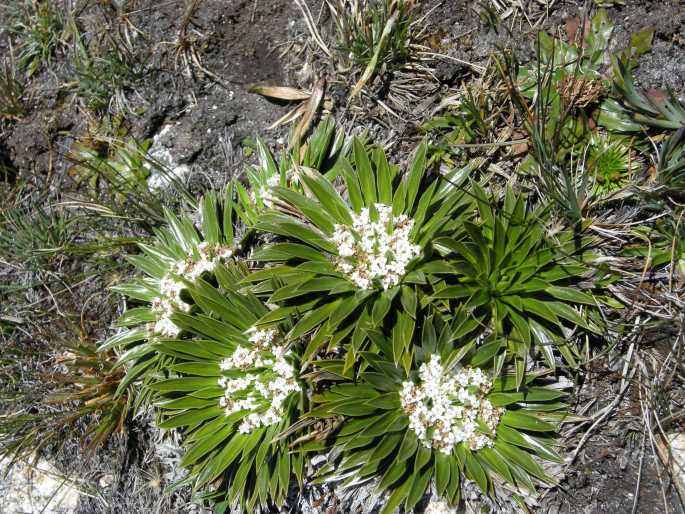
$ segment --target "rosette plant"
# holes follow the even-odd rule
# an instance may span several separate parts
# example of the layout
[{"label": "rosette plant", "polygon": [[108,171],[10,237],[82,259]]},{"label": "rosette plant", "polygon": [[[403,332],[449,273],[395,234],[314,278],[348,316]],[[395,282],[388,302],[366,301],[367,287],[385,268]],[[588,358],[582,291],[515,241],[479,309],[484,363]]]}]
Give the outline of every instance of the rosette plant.
[{"label": "rosette plant", "polygon": [[259,512],[284,503],[293,476],[302,481],[303,457],[288,450],[293,438],[281,436],[298,418],[303,408],[303,393],[299,380],[298,348],[285,343],[283,336],[285,327],[256,328],[253,324],[269,310],[262,302],[249,292],[241,292],[237,285],[247,272],[242,266],[219,264],[214,271],[215,284],[200,278],[193,283],[186,281],[186,290],[194,301],[194,308],[188,313],[177,311],[170,318],[181,330],[183,338],[160,338],[153,343],[154,351],[170,359],[172,364],[149,387],[156,392],[154,400],[161,413],[160,428],[181,430],[187,451],[180,464],[190,471],[182,483],[192,485],[195,491],[207,490],[211,484],[211,493],[204,494],[214,502],[216,512],[230,511]]},{"label": "rosette plant", "polygon": [[325,343],[330,349],[344,344],[347,351],[346,369],[351,369],[359,354],[368,342],[368,332],[389,322],[400,327],[404,337],[395,358],[410,363],[410,339],[422,286],[427,283],[427,276],[441,268],[432,245],[434,238],[460,231],[460,217],[472,202],[463,191],[464,173],[457,169],[445,175],[433,174],[426,157],[426,144],[420,145],[406,173],[400,173],[398,166],[389,164],[381,148],[369,149],[355,138],[352,142],[351,160],[342,156],[329,174],[337,176],[338,181],[332,181],[310,167],[295,167],[294,172],[302,188],[299,192],[276,186],[271,188],[274,209],[263,214],[255,228],[283,237],[279,241],[261,248],[252,256],[257,261],[274,263],[248,277],[258,294],[268,294],[270,302],[280,306],[258,323],[269,323],[290,317],[299,319],[287,337],[295,339],[314,332],[303,356],[305,362],[309,361]]},{"label": "rosette plant", "polygon": [[346,487],[377,479],[376,493],[389,493],[381,514],[389,514],[402,504],[406,513],[432,488],[436,494],[456,506],[461,496],[461,485],[464,478],[474,481],[485,494],[494,494],[495,484],[505,485],[512,490],[533,495],[537,483],[553,484],[555,480],[542,469],[539,459],[561,462],[553,447],[553,434],[564,417],[563,391],[534,384],[535,374],[528,375],[525,383],[517,388],[515,377],[505,374],[494,378],[490,371],[471,366],[469,362],[475,342],[455,345],[455,341],[463,341],[465,316],[459,315],[447,324],[438,317],[428,317],[416,339],[412,365],[408,373],[394,363],[390,339],[375,331],[372,336],[380,351],[361,352],[362,368],[355,382],[341,382],[313,398],[314,406],[307,417],[343,419],[326,440],[306,443],[301,451],[317,451],[332,445],[332,459],[321,471],[322,480],[342,480],[342,486]]},{"label": "rosette plant", "polygon": [[563,229],[552,237],[546,231],[544,210],[531,208],[523,195],[516,195],[508,188],[501,208],[474,182],[472,189],[477,200],[477,218],[464,221],[465,236],[458,238],[442,238],[434,242],[453,272],[441,276],[442,280],[435,282],[432,297],[446,313],[461,305],[487,327],[486,343],[479,347],[475,360],[479,366],[494,357],[498,358],[497,368],[501,368],[506,356],[512,357],[516,368],[517,383],[521,383],[532,346],[541,352],[548,366],[555,368],[555,347],[570,366],[577,366],[578,349],[570,342],[574,331],[600,332],[596,311],[601,300],[591,293],[596,272],[589,262],[588,242]]},{"label": "rosette plant", "polygon": [[248,166],[245,175],[248,188],[238,180],[234,181],[236,200],[234,204],[235,211],[245,225],[250,228],[254,227],[264,210],[274,205],[270,190],[271,186],[279,186],[295,190],[301,190],[300,185],[293,173],[293,167],[298,166],[310,167],[325,173],[333,168],[339,156],[345,152],[346,142],[343,132],[337,130],[333,118],[327,118],[319,124],[303,146],[298,143],[288,152],[283,151],[278,164],[268,146],[258,137],[254,145],[257,155],[257,165]]},{"label": "rosette plant", "polygon": [[121,396],[131,384],[140,378],[143,382],[143,386],[135,401],[135,409],[148,400],[150,391],[146,387],[157,370],[163,369],[170,361],[156,350],[155,343],[159,337],[177,337],[181,330],[170,318],[174,312],[191,312],[195,303],[186,290],[186,283],[211,275],[217,264],[232,259],[234,245],[232,189],[228,188],[223,197],[211,192],[204,196],[198,208],[199,227],[189,215],[178,217],[169,211],[165,211],[166,224],[157,230],[151,240],[138,245],[142,253],[129,256],[127,260],[146,275],[130,282],[114,286],[114,290],[127,296],[132,303],[116,323],[120,331],[101,345],[99,351],[114,349],[122,352],[118,360],[117,367],[127,366],[126,374],[116,393]]}]

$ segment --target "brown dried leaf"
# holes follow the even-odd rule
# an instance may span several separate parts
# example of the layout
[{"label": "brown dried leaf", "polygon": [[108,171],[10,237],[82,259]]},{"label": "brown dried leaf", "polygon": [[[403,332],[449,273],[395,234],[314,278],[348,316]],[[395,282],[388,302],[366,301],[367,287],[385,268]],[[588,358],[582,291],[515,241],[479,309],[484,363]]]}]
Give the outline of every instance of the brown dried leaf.
[{"label": "brown dried leaf", "polygon": [[291,146],[300,141],[309,129],[324,96],[325,86],[325,79],[321,79],[316,84],[308,101],[305,105],[304,115],[302,119],[295,129],[292,136]]},{"label": "brown dried leaf", "polygon": [[260,95],[266,97],[289,101],[300,101],[307,100],[311,97],[311,93],[300,89],[284,86],[252,86],[249,91]]},{"label": "brown dried leaf", "polygon": [[569,16],[563,19],[568,43],[572,43],[575,42],[579,27],[580,27],[580,18],[577,16]]}]

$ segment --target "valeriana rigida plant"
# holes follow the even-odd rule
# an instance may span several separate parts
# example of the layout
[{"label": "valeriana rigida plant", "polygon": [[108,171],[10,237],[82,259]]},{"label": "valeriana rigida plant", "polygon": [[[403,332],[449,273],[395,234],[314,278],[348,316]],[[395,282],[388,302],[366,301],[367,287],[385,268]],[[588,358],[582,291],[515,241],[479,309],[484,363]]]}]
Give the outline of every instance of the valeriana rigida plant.
[{"label": "valeriana rigida plant", "polygon": [[122,395],[136,385],[136,406],[153,403],[161,414],[160,428],[180,430],[187,452],[180,464],[190,471],[178,485],[191,484],[198,500],[211,500],[217,512],[240,508],[245,512],[256,512],[284,502],[292,476],[302,477],[302,458],[288,455],[288,439],[277,440],[277,436],[297,419],[301,410],[301,387],[298,381],[297,355],[283,337],[286,326],[255,327],[255,322],[269,311],[253,294],[238,290],[237,283],[244,279],[246,270],[234,263],[233,217],[230,187],[222,199],[210,192],[200,202],[198,227],[189,215],[179,218],[167,212],[167,225],[158,230],[152,242],[140,245],[142,253],[128,259],[147,276],[115,288],[140,305],[128,309],[117,324],[125,329],[101,345],[101,351],[116,348],[121,351],[117,366],[126,366],[126,374],[117,391]]},{"label": "valeriana rigida plant", "polygon": [[239,291],[237,284],[246,275],[246,269],[238,265],[221,263],[213,271],[216,285],[202,279],[185,282],[186,290],[194,301],[194,307],[187,313],[176,311],[170,318],[182,331],[180,337],[157,339],[154,350],[174,361],[165,370],[166,378],[154,381],[150,386],[155,393],[154,399],[162,414],[160,428],[182,429],[183,443],[187,451],[180,464],[190,471],[180,484],[190,484],[201,498],[211,499],[217,512],[268,512],[270,507],[283,505],[294,475],[301,484],[303,469],[303,456],[289,453],[293,437],[279,437],[294,424],[303,408],[303,388],[299,381],[298,349],[286,343],[282,326],[256,327],[255,323],[269,309],[251,293]]},{"label": "valeriana rigida plant", "polygon": [[[419,147],[406,174],[389,164],[383,152],[353,139],[350,160],[342,147],[329,168],[323,150],[268,171],[253,184],[264,190],[244,198],[235,182],[221,198],[212,192],[200,200],[200,221],[167,213],[167,223],[131,262],[147,276],[116,289],[128,295],[133,304],[118,323],[125,329],[102,346],[121,351],[117,365],[127,368],[119,393],[138,387],[137,403],[152,404],[160,414],[160,427],[179,431],[187,451],[181,464],[190,471],[178,485],[192,485],[198,501],[208,500],[218,512],[264,512],[284,505],[295,484],[304,482],[304,457],[309,451],[331,451],[321,479],[341,478],[346,486],[377,478],[378,490],[390,492],[386,512],[402,504],[409,510],[431,489],[451,504],[458,503],[463,478],[476,482],[487,495],[501,485],[529,495],[540,482],[553,483],[534,456],[556,461],[552,436],[564,414],[561,391],[534,384],[540,372],[527,371],[529,352],[538,348],[553,368],[556,358],[548,343],[557,343],[561,354],[571,363],[575,354],[561,343],[576,329],[597,330],[593,314],[597,300],[579,286],[593,278],[593,270],[583,261],[584,242],[563,233],[550,237],[525,199],[508,191],[499,211],[478,184],[469,184],[459,169],[440,175],[427,164],[425,144]],[[335,428],[322,442],[319,418],[329,418]],[[257,236],[236,240],[235,225]],[[242,255],[249,259],[252,269],[237,261]],[[303,162],[328,170],[325,175]],[[279,186],[267,181],[278,175]],[[272,242],[260,246],[266,235]]]},{"label": "valeriana rigida plant", "polygon": [[506,374],[494,377],[491,370],[470,366],[469,359],[475,344],[455,345],[455,341],[469,341],[462,338],[464,317],[458,317],[448,324],[437,317],[425,318],[420,337],[416,337],[412,364],[409,372],[394,364],[390,338],[374,332],[373,339],[378,351],[360,353],[364,365],[355,382],[342,381],[314,398],[314,407],[306,416],[318,418],[342,418],[342,422],[324,441],[307,443],[301,451],[317,451],[323,448],[333,448],[329,462],[320,472],[322,480],[340,479],[343,488],[376,479],[376,492],[388,494],[381,513],[390,514],[402,504],[408,513],[426,493],[432,491],[452,505],[459,504],[462,482],[465,478],[476,482],[484,494],[494,494],[495,483],[506,484],[509,488],[526,495],[534,494],[536,483],[554,484],[555,480],[544,471],[537,458],[561,462],[553,447],[553,435],[564,416],[563,391],[534,385],[532,375],[518,389],[514,377]]},{"label": "valeriana rigida plant", "polygon": [[596,272],[589,262],[587,241],[579,240],[571,231],[562,231],[551,237],[546,232],[544,210],[531,208],[524,197],[508,189],[502,206],[498,207],[479,185],[474,183],[472,189],[477,200],[477,218],[464,221],[466,236],[439,238],[433,243],[447,261],[440,281],[434,282],[432,300],[446,300],[440,307],[448,314],[457,305],[469,310],[486,329],[484,344],[479,348],[476,363],[480,365],[494,358],[498,361],[497,368],[501,367],[507,357],[513,358],[516,368],[517,382],[521,384],[532,347],[540,352],[549,367],[554,368],[556,359],[554,349],[558,350],[568,365],[576,367],[578,351],[571,336],[577,330],[599,333],[596,312],[600,300],[591,293]]},{"label": "valeriana rigida plant", "polygon": [[[222,197],[214,193],[209,193],[202,199],[198,211],[200,220],[198,224],[189,216],[178,217],[169,211],[165,212],[167,224],[156,231],[155,235],[149,243],[139,243],[141,254],[129,256],[129,261],[146,275],[128,283],[117,285],[113,289],[127,296],[133,303],[116,324],[121,330],[102,345],[99,351],[105,351],[115,348],[121,352],[117,366],[128,366],[126,376],[119,386],[118,394],[123,394],[134,381],[142,378],[144,385],[150,382],[154,373],[169,364],[170,360],[156,350],[155,343],[160,338],[173,338],[179,335],[181,328],[173,322],[172,315],[176,312],[190,312],[194,307],[194,302],[186,290],[187,282],[211,275],[218,264],[231,260],[234,250],[232,189],[228,188]],[[150,390],[144,386],[136,397],[135,409],[148,401]]]},{"label": "valeriana rigida plant", "polygon": [[303,145],[297,144],[288,152],[282,152],[278,165],[269,149],[261,139],[257,138],[255,145],[258,161],[257,165],[249,166],[245,172],[247,187],[237,180],[233,181],[236,195],[234,206],[237,215],[248,228],[254,227],[264,210],[273,206],[273,198],[269,188],[276,186],[301,191],[301,186],[294,172],[295,166],[302,166],[316,169],[325,174],[332,169],[340,156],[345,153],[347,144],[343,133],[338,130],[333,119],[328,118],[321,122]]},{"label": "valeriana rigida plant", "polygon": [[[417,150],[406,174],[400,174],[398,166],[390,165],[381,149],[368,150],[359,140],[352,141],[352,162],[343,156],[330,173],[339,176],[347,192],[343,197],[330,180],[312,168],[298,167],[294,170],[302,188],[302,193],[275,186],[271,188],[274,209],[263,214],[255,228],[281,236],[285,240],[264,247],[253,254],[255,260],[276,263],[251,275],[247,280],[258,283],[255,290],[260,294],[270,293],[269,302],[280,305],[259,322],[265,324],[292,316],[299,318],[288,337],[294,339],[314,332],[303,357],[307,362],[327,343],[329,350],[344,343],[349,370],[368,341],[367,332],[389,320],[409,330],[413,326],[420,291],[435,263],[432,242],[438,236],[459,231],[459,216],[470,206],[470,197],[459,188],[464,178],[457,169],[446,176],[432,175],[426,157],[426,145],[422,144]],[[404,338],[404,347],[394,355],[409,364],[409,339]]]}]

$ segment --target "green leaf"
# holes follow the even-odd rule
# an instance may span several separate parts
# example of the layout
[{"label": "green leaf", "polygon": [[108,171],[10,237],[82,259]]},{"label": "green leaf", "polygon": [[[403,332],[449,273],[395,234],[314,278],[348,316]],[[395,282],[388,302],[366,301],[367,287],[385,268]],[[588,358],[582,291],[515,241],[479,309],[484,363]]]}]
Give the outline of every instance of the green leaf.
[{"label": "green leaf", "polygon": [[410,511],[425,494],[432,475],[433,468],[429,466],[422,471],[415,472],[413,484],[405,501],[405,511]]},{"label": "green leaf", "polygon": [[218,403],[217,405],[200,409],[192,410],[183,413],[172,417],[161,423],[159,423],[159,428],[168,429],[192,425],[224,415],[224,409],[218,406]]},{"label": "green leaf", "polygon": [[311,311],[301,318],[298,322],[287,335],[288,339],[293,340],[300,338],[324,322],[329,316],[333,312],[337,309],[341,302],[341,298],[324,304]]},{"label": "green leaf", "polygon": [[388,499],[385,503],[384,507],[381,512],[381,514],[392,514],[402,502],[406,499],[410,492],[413,481],[410,477],[394,490]]},{"label": "green leaf", "polygon": [[352,142],[352,147],[356,171],[356,174],[359,180],[365,205],[370,206],[377,202],[375,180],[372,165],[366,150],[363,144],[359,139],[355,137]]},{"label": "green leaf", "polygon": [[317,171],[310,168],[302,167],[297,167],[296,171],[304,186],[310,190],[316,197],[322,209],[325,211],[339,223],[349,225],[353,222],[347,206],[331,183]]},{"label": "green leaf", "polygon": [[194,391],[208,387],[216,386],[217,382],[217,378],[191,377],[184,377],[164,380],[157,382],[151,385],[151,388],[156,391],[163,392],[181,392]]},{"label": "green leaf", "polygon": [[372,151],[374,159],[376,174],[376,182],[379,202],[386,205],[392,205],[393,173],[382,148],[378,147]]},{"label": "green leaf", "polygon": [[450,466],[449,457],[441,451],[435,451],[435,470],[436,492],[438,496],[443,496],[447,488],[450,478]]},{"label": "green leaf", "polygon": [[358,214],[364,206],[364,201],[360,184],[358,177],[347,159],[343,158],[339,162],[339,167],[337,168],[342,174],[345,181],[350,203],[353,209]]},{"label": "green leaf", "polygon": [[202,230],[205,240],[213,244],[221,244],[221,237],[219,224],[217,216],[218,209],[216,193],[209,192],[200,200],[200,208],[202,215]]},{"label": "green leaf", "polygon": [[631,48],[635,49],[638,55],[642,55],[647,53],[651,50],[652,46],[653,39],[655,32],[654,27],[646,27],[632,34],[631,35]]},{"label": "green leaf", "polygon": [[427,144],[424,140],[417,148],[409,170],[407,180],[405,212],[412,213],[416,197],[423,177],[427,167]]},{"label": "green leaf", "polygon": [[520,411],[507,410],[502,416],[500,420],[504,425],[520,429],[538,432],[551,432],[555,431],[555,426],[547,422],[540,420],[537,416]]}]

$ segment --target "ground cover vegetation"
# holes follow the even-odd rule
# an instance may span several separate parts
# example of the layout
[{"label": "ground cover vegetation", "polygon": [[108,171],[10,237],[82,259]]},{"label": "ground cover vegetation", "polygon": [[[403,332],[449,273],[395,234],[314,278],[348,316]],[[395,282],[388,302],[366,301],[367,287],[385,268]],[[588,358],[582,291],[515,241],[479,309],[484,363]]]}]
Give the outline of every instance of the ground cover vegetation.
[{"label": "ground cover vegetation", "polygon": [[[295,1],[304,31],[308,89],[279,85],[253,87],[252,92],[280,101],[301,103],[271,127],[298,120],[278,155],[262,138],[243,142],[244,166],[218,183],[191,185],[153,154],[154,138],[135,134],[129,119],[140,115],[133,97],[152,57],[139,52],[135,27],[116,3],[100,2],[93,15],[116,30],[104,38],[91,38],[72,5],[28,0],[14,5],[9,32],[16,45],[0,73],[0,122],[9,127],[26,114],[24,87],[56,58],[69,56],[60,78],[61,100],[88,116],[87,130],[72,137],[66,152],[71,190],[54,196],[49,181],[28,180],[0,158],[6,203],[0,208],[1,298],[13,308],[0,311],[2,406],[0,413],[0,453],[12,463],[59,451],[68,441],[81,440],[91,455],[138,423],[163,430],[183,449],[176,474],[166,482],[165,498],[180,498],[214,512],[305,512],[300,503],[312,487],[327,485],[334,491],[365,491],[377,512],[453,512],[475,502],[493,512],[533,512],[560,483],[590,437],[635,387],[642,423],[642,456],[650,447],[665,478],[673,468],[668,436],[682,423],[682,359],[685,270],[685,105],[674,91],[643,91],[632,78],[653,43],[654,29],[637,30],[623,48],[612,44],[614,26],[607,11],[599,7],[568,18],[561,33],[536,32],[533,59],[525,61],[508,48],[494,53],[483,66],[461,63],[471,76],[460,84],[442,87],[437,74],[441,48],[425,27],[432,10],[413,0],[326,0],[321,7],[328,24],[317,22],[309,1]],[[206,68],[193,18],[200,1],[186,4],[171,61],[223,88],[224,80]],[[415,121],[409,143],[392,148],[363,128],[363,120],[411,119],[430,93],[440,97],[431,115]],[[608,406],[592,414],[578,408],[578,392],[603,365],[618,373],[620,388]],[[545,15],[500,0],[481,4],[477,11],[484,28]],[[665,506],[678,494],[662,488]],[[330,95],[342,93],[341,115]]]}]

